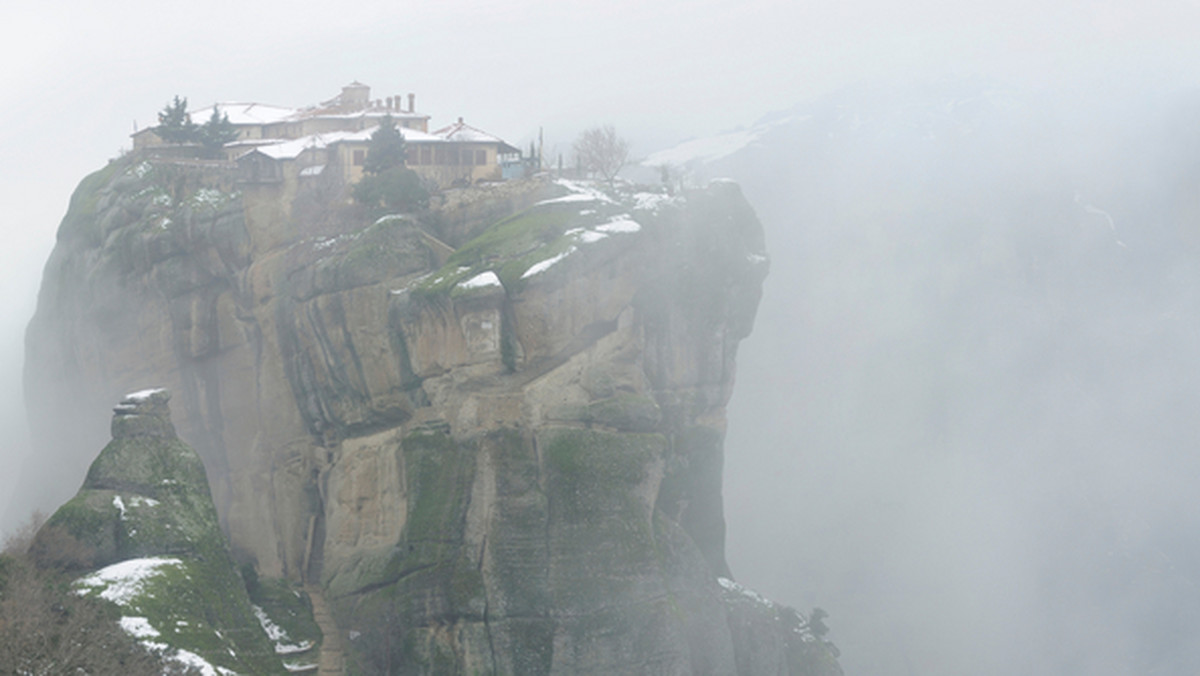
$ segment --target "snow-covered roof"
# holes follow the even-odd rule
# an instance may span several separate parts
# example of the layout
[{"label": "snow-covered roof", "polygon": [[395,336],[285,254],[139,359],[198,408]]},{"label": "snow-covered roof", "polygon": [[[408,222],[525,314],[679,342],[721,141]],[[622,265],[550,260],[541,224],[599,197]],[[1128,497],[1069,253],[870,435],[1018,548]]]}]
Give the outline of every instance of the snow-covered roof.
[{"label": "snow-covered roof", "polygon": [[235,125],[251,125],[268,124],[286,121],[295,118],[299,111],[297,109],[258,103],[220,102],[197,110],[189,111],[190,119],[197,124],[202,124],[210,119],[215,107],[220,115],[228,115],[229,121]]},{"label": "snow-covered roof", "polygon": [[280,139],[278,143],[258,147],[256,151],[275,160],[288,159],[294,159],[306,150],[312,148],[319,149],[327,147],[326,137],[330,134],[305,136],[297,139]]},{"label": "snow-covered roof", "polygon": [[504,144],[503,140],[484,131],[466,124],[459,118],[458,122],[433,132],[437,136],[448,141],[461,142],[496,143]]},{"label": "snow-covered roof", "polygon": [[[275,160],[290,160],[296,158],[307,149],[323,149],[338,143],[349,142],[368,143],[378,126],[358,131],[336,131],[310,135],[294,139],[267,139],[255,140],[254,145],[258,152]],[[403,128],[398,128],[407,142],[445,142],[441,138],[418,130]]]}]

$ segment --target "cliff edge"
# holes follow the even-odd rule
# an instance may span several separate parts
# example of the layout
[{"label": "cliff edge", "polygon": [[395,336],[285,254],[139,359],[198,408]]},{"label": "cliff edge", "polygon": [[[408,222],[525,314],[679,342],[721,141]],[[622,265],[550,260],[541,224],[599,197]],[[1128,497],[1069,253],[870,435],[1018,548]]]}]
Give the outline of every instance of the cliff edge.
[{"label": "cliff edge", "polygon": [[[720,181],[682,195],[569,181],[530,180],[448,192],[426,213],[367,220],[342,202],[334,186],[300,182],[282,186],[241,183],[219,167],[128,160],[115,163],[81,183],[61,228],[28,334],[26,385],[34,435],[46,461],[70,467],[82,439],[95,434],[95,403],[145,382],[162,382],[176,394],[180,434],[204,457],[221,523],[236,558],[264,576],[320,585],[338,626],[351,668],[361,673],[664,674],[839,674],[834,649],[810,631],[802,615],[747,594],[732,581],[725,559],[721,482],[725,405],[733,389],[736,346],[751,330],[767,262],[761,228],[736,184]],[[68,429],[50,422],[66,414],[81,422]]]}]

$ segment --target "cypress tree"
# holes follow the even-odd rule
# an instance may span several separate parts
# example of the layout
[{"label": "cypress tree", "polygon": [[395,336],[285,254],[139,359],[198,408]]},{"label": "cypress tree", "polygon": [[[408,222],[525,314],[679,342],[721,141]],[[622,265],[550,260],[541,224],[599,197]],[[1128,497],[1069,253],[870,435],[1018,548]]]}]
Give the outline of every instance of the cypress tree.
[{"label": "cypress tree", "polygon": [[372,134],[369,148],[363,167],[365,173],[374,175],[381,174],[390,169],[405,166],[406,148],[404,138],[390,114],[386,114],[383,118],[378,129]]}]

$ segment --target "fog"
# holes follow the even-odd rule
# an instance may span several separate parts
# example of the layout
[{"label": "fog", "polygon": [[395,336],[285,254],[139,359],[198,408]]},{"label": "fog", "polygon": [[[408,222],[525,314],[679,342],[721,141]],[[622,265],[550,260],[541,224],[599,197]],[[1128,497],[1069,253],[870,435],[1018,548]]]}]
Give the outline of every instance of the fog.
[{"label": "fog", "polygon": [[[1198,375],[1196,156],[1197,92],[1139,90],[1128,98],[1016,89],[978,80],[945,80],[923,87],[852,89],[791,110],[752,147],[720,162],[712,169],[738,174],[769,229],[772,269],[755,333],[742,347],[727,443],[726,485],[730,562],[735,572],[779,598],[828,610],[848,672],[879,674],[1191,673],[1200,663],[1200,627],[1195,497]],[[761,546],[787,531],[775,550]]]},{"label": "fog", "polygon": [[[1185,2],[824,3],[726,2],[575,3],[451,2],[399,11],[393,3],[365,2],[352,11],[321,14],[283,3],[173,5],[130,1],[97,5],[65,1],[10,12],[1,28],[0,132],[8,157],[0,167],[7,311],[0,318],[0,510],[29,458],[20,385],[22,331],[34,308],[38,278],[74,184],[129,145],[128,135],[178,93],[198,106],[235,99],[297,106],[328,98],[353,78],[385,91],[413,92],[435,126],[460,116],[522,148],[543,134],[548,155],[566,154],[579,129],[609,122],[632,141],[638,158],[687,140],[745,126],[756,140],[728,156],[672,168],[693,184],[718,175],[737,178],[764,224],[772,264],[754,334],[742,344],[727,436],[725,494],[728,560],[739,581],[799,610],[824,607],[847,674],[1170,674],[1195,672],[1200,664],[1200,512],[1191,484],[1200,473],[1196,403],[1200,398],[1200,52],[1192,43],[1200,9]],[[63,476],[36,504],[8,504],[0,524],[8,530],[34,507],[52,508],[77,488],[82,476]]]}]

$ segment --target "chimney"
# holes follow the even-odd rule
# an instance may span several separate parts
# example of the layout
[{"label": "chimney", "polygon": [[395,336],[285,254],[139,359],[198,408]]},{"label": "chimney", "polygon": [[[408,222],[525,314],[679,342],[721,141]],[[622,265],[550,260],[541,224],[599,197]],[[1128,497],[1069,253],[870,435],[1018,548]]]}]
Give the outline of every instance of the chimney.
[{"label": "chimney", "polygon": [[464,124],[463,123],[463,117],[459,116],[457,122],[460,125]]},{"label": "chimney", "polygon": [[389,96],[386,100],[386,110],[390,111],[393,110],[393,101],[394,103],[393,97]]},{"label": "chimney", "polygon": [[408,93],[408,112],[411,113],[415,112],[415,93]]}]

